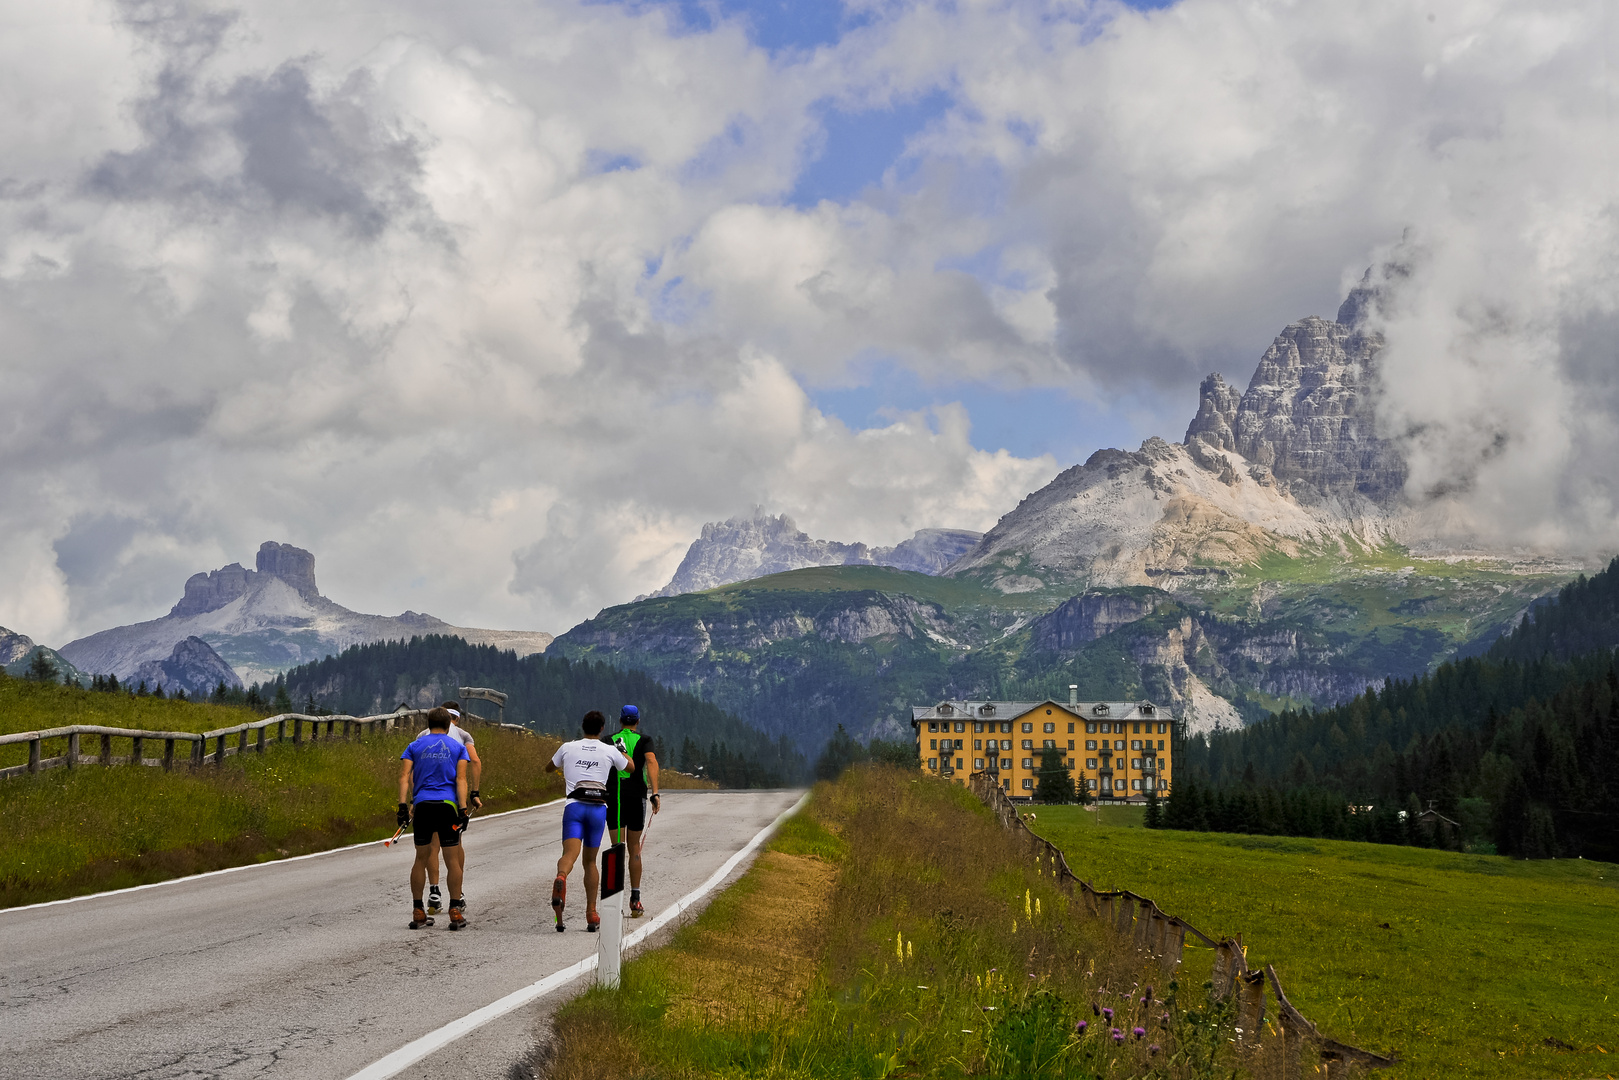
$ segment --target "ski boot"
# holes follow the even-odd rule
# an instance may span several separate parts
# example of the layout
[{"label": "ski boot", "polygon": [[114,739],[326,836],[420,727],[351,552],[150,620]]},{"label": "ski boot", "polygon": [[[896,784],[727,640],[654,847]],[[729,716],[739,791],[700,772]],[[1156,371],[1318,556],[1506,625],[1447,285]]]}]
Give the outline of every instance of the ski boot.
[{"label": "ski boot", "polygon": [[645,916],[645,908],[639,898],[633,898],[630,903],[630,915],[631,919],[638,918]]},{"label": "ski boot", "polygon": [[429,894],[427,900],[427,914],[434,915],[441,913],[442,909],[442,904],[439,886],[429,886]]},{"label": "ski boot", "polygon": [[594,933],[599,931],[601,923],[601,917],[597,912],[587,911],[586,917],[587,921],[587,932]]},{"label": "ski boot", "polygon": [[448,930],[457,931],[463,929],[468,925],[465,916],[465,898],[451,898],[449,909],[449,921]]},{"label": "ski boot", "polygon": [[551,905],[554,911],[557,932],[562,933],[565,929],[563,918],[566,896],[566,878],[559,876],[554,879]]},{"label": "ski boot", "polygon": [[435,925],[433,920],[421,906],[413,906],[413,913],[408,928],[414,930]]}]

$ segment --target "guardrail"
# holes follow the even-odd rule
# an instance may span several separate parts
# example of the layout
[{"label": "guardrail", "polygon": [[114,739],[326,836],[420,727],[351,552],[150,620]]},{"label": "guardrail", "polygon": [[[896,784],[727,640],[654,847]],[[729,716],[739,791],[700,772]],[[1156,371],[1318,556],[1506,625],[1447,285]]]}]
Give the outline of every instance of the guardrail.
[{"label": "guardrail", "polygon": [[[0,769],[0,779],[35,773],[54,767],[74,768],[86,764],[131,764],[172,769],[176,759],[176,744],[187,743],[182,761],[195,766],[221,762],[230,755],[265,751],[270,727],[276,729],[274,742],[287,742],[290,723],[292,744],[304,743],[304,725],[309,725],[308,742],[365,737],[373,732],[394,730],[425,717],[428,710],[406,708],[392,713],[361,717],[345,715],[318,716],[296,713],[279,714],[268,719],[200,733],[146,730],[90,725],[79,725],[0,735],[0,745],[28,743],[28,764]],[[44,740],[67,738],[66,754],[47,758],[41,757]],[[113,738],[132,739],[130,754],[113,756]],[[100,737],[98,753],[84,754],[81,739],[87,735]],[[147,758],[143,754],[147,743],[163,742],[163,756]],[[511,729],[518,725],[498,724]]]},{"label": "guardrail", "polygon": [[1166,977],[1172,976],[1181,961],[1188,933],[1215,951],[1211,988],[1216,1000],[1225,1001],[1236,995],[1239,1052],[1257,1056],[1264,1028],[1267,983],[1274,995],[1281,1040],[1279,1070],[1286,1080],[1304,1077],[1304,1059],[1307,1048],[1321,1065],[1318,1071],[1312,1063],[1310,1075],[1340,1076],[1344,1068],[1385,1068],[1397,1063],[1396,1055],[1381,1055],[1334,1040],[1321,1032],[1288,1001],[1272,964],[1261,969],[1250,969],[1240,935],[1216,940],[1184,920],[1163,912],[1153,900],[1125,890],[1101,892],[1072,873],[1060,849],[1031,830],[1017,805],[1007,797],[997,778],[984,771],[969,775],[969,789],[994,812],[1003,828],[1023,835],[1043,873],[1048,870],[1064,893],[1080,900],[1079,910],[1108,926],[1143,956],[1158,961]]}]

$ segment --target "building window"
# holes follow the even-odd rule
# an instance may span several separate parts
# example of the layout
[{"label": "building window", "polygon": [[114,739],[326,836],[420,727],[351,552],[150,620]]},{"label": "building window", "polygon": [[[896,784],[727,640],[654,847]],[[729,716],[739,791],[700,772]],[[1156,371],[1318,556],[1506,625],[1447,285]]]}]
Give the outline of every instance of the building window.
[{"label": "building window", "polygon": [[1025,722],[1021,725],[1023,733],[1033,733],[1033,724],[1029,722]]},{"label": "building window", "polygon": [[1034,781],[1028,777],[1022,780],[1021,785],[1024,790],[1032,790],[1034,786]]},{"label": "building window", "polygon": [[1088,786],[1091,790],[1095,790],[1097,787],[1097,779],[1091,779],[1087,781]]},{"label": "building window", "polygon": [[1159,771],[1163,771],[1165,767],[1165,759],[1159,757],[1158,762],[1158,767]]},{"label": "building window", "polygon": [[1052,710],[1048,708],[1048,709],[1045,710],[1045,715],[1049,716],[1052,715]]},{"label": "building window", "polygon": [[1001,723],[1001,732],[1004,734],[1008,734],[1012,732],[1012,721],[1006,721]]},{"label": "building window", "polygon": [[958,733],[965,733],[966,727],[965,722],[958,722],[955,723],[955,731]]},{"label": "building window", "polygon": [[1095,740],[1086,740],[1085,749],[1088,751],[1096,751],[1097,745]]},{"label": "building window", "polygon": [[984,730],[984,726],[982,722],[975,722],[974,727],[974,733],[980,733]]},{"label": "building window", "polygon": [[1067,726],[1068,733],[1074,733],[1075,729],[1075,724],[1071,722]]},{"label": "building window", "polygon": [[937,749],[937,739],[929,739],[929,749]]},{"label": "building window", "polygon": [[1166,734],[1166,724],[1161,722],[1158,725],[1158,734]]},{"label": "building window", "polygon": [[1141,734],[1141,724],[1138,722],[1133,725],[1134,730],[1133,733],[1137,734]]},{"label": "building window", "polygon": [[1140,711],[1143,716],[1150,716],[1154,715],[1155,709],[1152,704],[1144,703],[1140,705]]},{"label": "building window", "polygon": [[1141,790],[1141,782],[1138,778],[1131,781],[1131,786],[1132,790]]},{"label": "building window", "polygon": [[1086,727],[1086,732],[1089,734],[1093,734],[1097,731],[1097,726],[1095,722],[1087,722]]},{"label": "building window", "polygon": [[1043,725],[1043,731],[1046,733],[1054,733],[1056,729],[1056,726],[1054,722],[1048,722]]},{"label": "building window", "polygon": [[995,716],[995,705],[986,702],[980,709],[980,715],[985,716]]},{"label": "building window", "polygon": [[1002,769],[1010,770],[1013,763],[1011,758],[1002,758],[1000,760]]},{"label": "building window", "polygon": [[1070,751],[1075,750],[1075,740],[1068,740],[1067,747]]},{"label": "building window", "polygon": [[1103,734],[1111,733],[1112,727],[1110,723],[1102,723],[1099,728]]},{"label": "building window", "polygon": [[1139,752],[1142,748],[1142,741],[1138,739],[1131,741],[1131,749]]},{"label": "building window", "polygon": [[1021,741],[1022,749],[1029,750],[1033,749],[1033,739],[1025,739]]},{"label": "building window", "polygon": [[1056,740],[1050,739],[1042,740],[1042,748],[1056,748]]},{"label": "building window", "polygon": [[962,758],[956,758],[956,768],[960,769],[964,767],[964,762]]},{"label": "building window", "polygon": [[974,749],[977,750],[982,749],[983,745],[983,740],[979,739],[974,739]]},{"label": "building window", "polygon": [[1165,745],[1164,740],[1159,740],[1157,748],[1161,751],[1165,749]]},{"label": "building window", "polygon": [[974,769],[981,771],[985,768],[985,760],[981,758],[975,758],[975,762]]},{"label": "building window", "polygon": [[1159,790],[1164,791],[1168,790],[1168,780],[1159,779]]},{"label": "building window", "polygon": [[1125,740],[1120,739],[1115,741],[1115,749],[1120,752],[1125,751]]},{"label": "building window", "polygon": [[938,728],[937,722],[929,722],[928,730],[931,732],[937,732]]},{"label": "building window", "polygon": [[1013,740],[1009,739],[1001,740],[1001,749],[1009,751],[1013,748]]},{"label": "building window", "polygon": [[928,765],[929,769],[937,770],[937,757],[930,757],[928,760]]},{"label": "building window", "polygon": [[1114,790],[1121,791],[1125,790],[1125,780],[1121,778],[1114,781]]},{"label": "building window", "polygon": [[1022,767],[1025,769],[1033,769],[1034,766],[1032,758],[1026,758],[1028,757],[1022,759]]},{"label": "building window", "polygon": [[1075,768],[1075,762],[1073,758],[1068,758],[1066,764],[1066,768],[1071,771]]},{"label": "building window", "polygon": [[1109,715],[1109,706],[1105,703],[1097,703],[1092,710],[1094,715],[1101,716]]},{"label": "building window", "polygon": [[1008,778],[1003,781],[1004,786],[1006,790],[1011,790],[1011,780],[1012,779]]},{"label": "building window", "polygon": [[1086,767],[1093,770],[1097,768],[1097,759],[1093,758],[1086,758]]},{"label": "building window", "polygon": [[939,716],[949,716],[953,715],[953,707],[947,704],[941,704],[937,707],[936,711]]}]

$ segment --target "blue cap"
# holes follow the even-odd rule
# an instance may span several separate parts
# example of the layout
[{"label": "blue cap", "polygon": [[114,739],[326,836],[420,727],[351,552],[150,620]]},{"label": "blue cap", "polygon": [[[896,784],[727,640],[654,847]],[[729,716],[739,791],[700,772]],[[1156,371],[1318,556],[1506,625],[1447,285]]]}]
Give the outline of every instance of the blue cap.
[{"label": "blue cap", "polygon": [[621,708],[620,721],[629,720],[639,722],[639,712],[637,707],[633,705],[625,705]]}]

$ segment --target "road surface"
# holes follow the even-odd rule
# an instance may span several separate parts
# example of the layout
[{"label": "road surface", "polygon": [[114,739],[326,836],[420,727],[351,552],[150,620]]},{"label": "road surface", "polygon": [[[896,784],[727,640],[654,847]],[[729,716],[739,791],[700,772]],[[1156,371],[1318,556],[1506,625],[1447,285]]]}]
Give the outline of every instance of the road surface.
[{"label": "road surface", "polygon": [[[579,869],[572,876],[566,933],[553,931],[548,891],[560,848],[561,802],[480,822],[475,818],[467,838],[468,930],[408,930],[410,844],[361,848],[51,906],[0,912],[0,1029],[5,1032],[0,1071],[6,1078],[344,1078],[436,1028],[594,953],[597,937],[585,933]],[[668,793],[649,833],[643,899],[652,915],[698,885],[798,798],[798,792],[681,792]],[[400,1075],[506,1078],[533,1047],[535,1021],[556,1004],[543,998],[443,1049]]]}]

